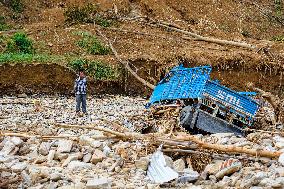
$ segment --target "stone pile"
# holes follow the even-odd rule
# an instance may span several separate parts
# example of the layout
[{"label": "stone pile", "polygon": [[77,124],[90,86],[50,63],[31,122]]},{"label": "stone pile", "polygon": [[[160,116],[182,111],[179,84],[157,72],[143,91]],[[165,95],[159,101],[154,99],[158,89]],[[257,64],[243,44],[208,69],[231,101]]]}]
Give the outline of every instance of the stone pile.
[{"label": "stone pile", "polygon": [[[105,96],[104,98],[90,97],[88,101],[88,115],[83,117],[76,117],[74,111],[74,99],[65,97],[40,97],[42,111],[34,111],[33,103],[25,103],[33,100],[28,97],[23,99],[8,97],[0,98],[0,102],[10,102],[1,104],[0,126],[3,131],[28,133],[30,137],[24,137],[6,136],[1,138],[0,149],[0,187],[21,188],[31,188],[36,189],[47,188],[51,189],[56,188],[66,189],[70,188],[158,188],[162,187],[199,188],[284,188],[284,163],[281,158],[273,160],[267,158],[257,157],[251,159],[238,159],[239,156],[232,156],[225,158],[212,157],[201,170],[196,170],[196,161],[203,161],[190,154],[163,153],[166,165],[178,174],[178,178],[166,183],[159,184],[151,180],[147,174],[148,169],[153,159],[153,153],[157,150],[157,146],[150,146],[144,141],[123,141],[111,137],[100,131],[88,129],[68,129],[55,126],[56,124],[81,125],[93,124],[111,128],[110,124],[99,121],[102,118],[116,122],[131,130],[137,125],[145,125],[146,116],[144,105],[147,102],[142,99],[118,96]],[[214,144],[231,145],[256,149],[264,149],[272,151],[284,151],[284,138],[278,134],[260,133],[252,133],[246,137],[238,137],[232,134],[221,133],[209,135],[196,135],[203,141]],[[53,136],[53,138],[41,138],[37,135]],[[133,120],[129,118],[139,115],[139,119]]]}]

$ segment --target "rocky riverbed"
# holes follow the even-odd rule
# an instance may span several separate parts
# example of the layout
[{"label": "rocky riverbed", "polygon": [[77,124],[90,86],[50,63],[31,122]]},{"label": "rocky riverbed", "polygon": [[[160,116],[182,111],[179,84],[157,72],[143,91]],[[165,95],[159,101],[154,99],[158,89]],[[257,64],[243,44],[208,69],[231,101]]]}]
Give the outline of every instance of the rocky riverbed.
[{"label": "rocky riverbed", "polygon": [[[154,125],[159,128],[160,121],[150,118],[150,113],[144,107],[147,101],[141,98],[118,96],[100,96],[88,97],[88,115],[80,116],[75,115],[74,109],[75,103],[73,97],[50,96],[40,96],[29,97],[25,95],[14,97],[0,97],[0,127],[3,135],[0,140],[0,188],[65,188],[172,188],[176,187],[185,188],[284,188],[284,158],[283,154],[278,158],[272,159],[261,157],[253,157],[236,154],[232,155],[197,149],[192,152],[168,152],[158,149],[159,145],[153,145],[146,141],[140,140],[122,140],[98,130],[90,129],[90,127],[108,128],[115,131],[121,126],[128,132],[142,131],[143,129]],[[196,136],[204,142],[223,145],[231,145],[253,149],[284,152],[284,138],[280,134],[262,133],[255,132],[245,137],[240,137],[224,133],[208,135],[200,134]],[[88,129],[80,127],[74,128],[61,127],[60,125],[88,126]],[[155,175],[154,169],[164,172]],[[17,137],[10,133],[18,133]]]}]

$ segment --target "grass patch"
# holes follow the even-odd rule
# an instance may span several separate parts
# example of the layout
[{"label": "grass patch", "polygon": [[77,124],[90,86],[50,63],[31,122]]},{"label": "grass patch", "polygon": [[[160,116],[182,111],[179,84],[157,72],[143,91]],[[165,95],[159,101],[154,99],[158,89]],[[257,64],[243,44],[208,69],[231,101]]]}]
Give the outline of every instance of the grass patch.
[{"label": "grass patch", "polygon": [[283,5],[282,0],[274,0],[274,4],[275,8],[276,16],[281,17],[283,13],[283,9],[282,11],[283,7]]},{"label": "grass patch", "polygon": [[7,63],[55,63],[62,62],[66,61],[66,58],[61,56],[50,55],[44,54],[29,54],[7,53],[3,53],[1,54],[0,55],[0,64]]},{"label": "grass patch", "polygon": [[5,18],[4,16],[0,16],[0,31],[3,31],[11,29],[10,28],[10,27],[7,23],[6,25]]},{"label": "grass patch", "polygon": [[83,32],[79,33],[74,33],[78,35],[78,34],[82,36],[82,39],[76,42],[76,45],[81,48],[82,48],[90,54],[97,55],[106,55],[110,53],[111,51],[111,49],[103,44],[98,40],[96,36],[92,35],[88,32]]},{"label": "grass patch", "polygon": [[89,3],[89,4],[79,7],[81,6],[76,6],[68,7],[64,13],[65,18],[65,22],[71,25],[73,24],[86,23],[95,23],[103,27],[108,27],[112,25],[113,23],[114,22],[106,18],[99,14],[98,10],[98,6]]},{"label": "grass patch", "polygon": [[120,75],[120,69],[117,67],[112,67],[109,65],[108,65],[101,61],[91,61],[83,59],[76,59],[70,62],[69,62],[68,66],[72,69],[76,71],[83,69],[87,74],[88,75],[98,80],[106,80],[111,81],[118,80]]},{"label": "grass patch", "polygon": [[19,13],[23,12],[24,8],[24,4],[23,4],[22,0],[2,0],[2,1],[0,0],[0,2],[4,3],[2,4],[8,7],[13,10],[14,13]]},{"label": "grass patch", "polygon": [[272,41],[283,42],[284,42],[284,35],[277,35],[279,36],[274,36],[272,37]]}]

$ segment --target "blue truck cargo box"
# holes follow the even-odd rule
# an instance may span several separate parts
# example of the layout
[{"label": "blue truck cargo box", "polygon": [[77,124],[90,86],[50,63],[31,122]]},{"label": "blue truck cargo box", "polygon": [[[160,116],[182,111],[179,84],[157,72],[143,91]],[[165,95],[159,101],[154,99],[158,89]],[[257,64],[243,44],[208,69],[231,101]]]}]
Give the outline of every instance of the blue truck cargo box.
[{"label": "blue truck cargo box", "polygon": [[259,107],[258,103],[252,98],[249,96],[253,96],[256,94],[253,92],[238,92],[228,88],[222,85],[215,81],[210,81],[210,74],[212,70],[211,66],[202,66],[198,67],[188,68],[183,67],[183,64],[175,67],[167,74],[165,78],[160,81],[155,88],[146,107],[149,107],[156,104],[167,101],[172,101],[180,99],[208,99],[212,101],[220,107],[227,109],[236,114],[248,120],[250,125]]},{"label": "blue truck cargo box", "polygon": [[150,106],[161,101],[166,100],[184,99],[201,97],[205,87],[207,80],[209,79],[212,68],[210,66],[206,66],[191,68],[186,68],[181,65],[175,67],[158,83],[153,92],[150,99],[148,106]]},{"label": "blue truck cargo box", "polygon": [[254,117],[258,109],[258,103],[250,97],[246,95],[239,94],[239,93],[233,90],[221,85],[218,83],[209,80],[206,82],[205,89],[203,95],[204,97],[208,97],[212,99],[216,102],[220,104],[230,108],[230,110],[243,117],[247,117],[250,118]]}]

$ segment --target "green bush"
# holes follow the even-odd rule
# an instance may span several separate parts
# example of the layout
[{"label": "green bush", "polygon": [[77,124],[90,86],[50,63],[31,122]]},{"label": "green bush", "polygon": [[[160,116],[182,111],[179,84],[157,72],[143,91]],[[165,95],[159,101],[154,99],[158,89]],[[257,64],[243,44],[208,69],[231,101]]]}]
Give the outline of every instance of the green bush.
[{"label": "green bush", "polygon": [[19,13],[23,12],[24,8],[24,6],[21,0],[10,0],[9,5],[12,9],[14,11],[18,13]]},{"label": "green bush", "polygon": [[119,77],[119,72],[118,68],[114,68],[100,61],[90,61],[83,59],[78,59],[74,60],[69,63],[69,67],[76,71],[80,70],[84,70],[87,74],[88,75],[94,77],[95,79],[102,80],[117,80]]},{"label": "green bush", "polygon": [[83,38],[77,42],[76,41],[76,45],[86,50],[89,54],[98,55],[105,55],[110,53],[111,51],[112,50],[108,47],[102,44],[97,38],[97,37],[86,32],[82,32],[81,34]]},{"label": "green bush", "polygon": [[92,21],[94,18],[94,16],[97,12],[97,6],[91,4],[87,4],[87,5],[82,7],[76,6],[68,7],[66,11],[64,12],[64,16],[66,17],[65,21],[72,24],[73,23],[77,23],[92,22]]},{"label": "green bush", "polygon": [[95,19],[95,23],[103,27],[109,27],[114,24],[113,23],[113,22],[104,18],[97,16]]},{"label": "green bush", "polygon": [[77,6],[73,6],[68,8],[67,9],[64,13],[65,18],[65,22],[70,24],[87,23],[95,23],[103,27],[108,27],[112,25],[112,21],[102,17],[98,12],[98,7],[95,5],[91,4],[87,4],[87,5],[81,7]]},{"label": "green bush", "polygon": [[10,53],[21,53],[30,54],[34,53],[33,43],[31,39],[27,37],[28,36],[24,33],[18,32],[20,33],[15,33],[10,40],[8,40],[6,51]]}]

